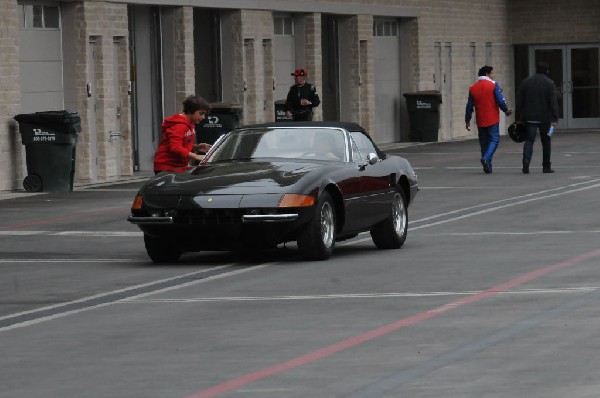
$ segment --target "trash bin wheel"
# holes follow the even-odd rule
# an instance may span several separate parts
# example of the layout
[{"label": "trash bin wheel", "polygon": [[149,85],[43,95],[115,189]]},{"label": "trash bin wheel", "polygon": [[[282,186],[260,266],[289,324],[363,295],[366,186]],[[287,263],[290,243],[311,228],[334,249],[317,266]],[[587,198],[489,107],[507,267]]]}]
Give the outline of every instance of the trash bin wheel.
[{"label": "trash bin wheel", "polygon": [[26,191],[29,192],[38,192],[42,191],[42,179],[36,174],[31,174],[33,175],[28,175],[24,178],[23,182],[23,186]]}]

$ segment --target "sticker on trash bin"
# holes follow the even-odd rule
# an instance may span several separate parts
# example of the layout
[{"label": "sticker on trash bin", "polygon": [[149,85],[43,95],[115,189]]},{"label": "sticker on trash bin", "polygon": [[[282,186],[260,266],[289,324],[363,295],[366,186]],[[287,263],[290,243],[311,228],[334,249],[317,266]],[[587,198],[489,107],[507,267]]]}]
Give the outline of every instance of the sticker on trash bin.
[{"label": "sticker on trash bin", "polygon": [[209,116],[207,116],[206,121],[204,125],[204,127],[209,128],[221,128],[224,126],[218,121],[220,121],[219,117],[211,115]]},{"label": "sticker on trash bin", "polygon": [[56,134],[54,133],[47,132],[40,129],[33,129],[33,142],[55,142],[56,140]]},{"label": "sticker on trash bin", "polygon": [[420,100],[417,100],[416,103],[416,108],[419,109],[431,109],[432,107],[432,103],[428,102],[424,102]]}]

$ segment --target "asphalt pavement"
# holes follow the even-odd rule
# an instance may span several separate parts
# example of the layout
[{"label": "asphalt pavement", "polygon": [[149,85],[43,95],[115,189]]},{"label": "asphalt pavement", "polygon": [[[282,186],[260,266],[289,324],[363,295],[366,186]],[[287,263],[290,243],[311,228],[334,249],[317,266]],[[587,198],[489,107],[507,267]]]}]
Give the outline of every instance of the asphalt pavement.
[{"label": "asphalt pavement", "polygon": [[377,250],[367,233],[338,244],[331,260],[320,262],[302,262],[293,242],[257,256],[223,252],[185,253],[177,264],[155,265],[146,256],[141,231],[125,221],[135,193],[149,175],[139,175],[113,183],[77,185],[73,192],[34,194],[14,191],[0,196],[0,397],[18,398],[47,397],[242,397],[246,398],[295,397],[412,397],[501,398],[510,397],[597,397],[600,386],[598,377],[600,341],[600,131],[558,131],[553,138],[552,174],[542,174],[540,141],[536,141],[530,175],[521,174],[521,146],[503,136],[490,174],[483,174],[477,140],[382,145],[387,152],[406,156],[417,172],[421,189],[409,211],[409,231],[405,246],[399,250]]}]

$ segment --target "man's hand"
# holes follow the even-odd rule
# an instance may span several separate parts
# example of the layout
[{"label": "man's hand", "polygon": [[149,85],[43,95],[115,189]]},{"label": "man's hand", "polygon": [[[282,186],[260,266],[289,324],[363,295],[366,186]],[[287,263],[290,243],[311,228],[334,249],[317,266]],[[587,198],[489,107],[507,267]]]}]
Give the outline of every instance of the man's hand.
[{"label": "man's hand", "polygon": [[306,99],[301,99],[300,102],[300,104],[304,106],[311,105],[311,102]]},{"label": "man's hand", "polygon": [[466,122],[466,130],[470,131],[470,122]]},{"label": "man's hand", "polygon": [[505,111],[505,115],[508,116],[512,115],[513,111],[512,109],[508,109],[506,113]]},{"label": "man's hand", "polygon": [[291,118],[292,116],[291,112],[290,111],[286,111],[285,114],[287,118]]},{"label": "man's hand", "polygon": [[205,143],[202,143],[198,144],[193,144],[193,148],[191,148],[195,151],[199,151],[206,152],[212,147],[212,145]]}]

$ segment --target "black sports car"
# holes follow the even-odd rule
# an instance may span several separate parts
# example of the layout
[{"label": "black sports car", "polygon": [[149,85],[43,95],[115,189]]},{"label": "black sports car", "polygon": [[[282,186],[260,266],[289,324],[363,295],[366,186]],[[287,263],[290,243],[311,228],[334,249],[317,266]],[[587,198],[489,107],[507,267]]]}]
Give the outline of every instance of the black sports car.
[{"label": "black sports car", "polygon": [[417,193],[417,177],[406,158],[387,155],[378,149],[364,129],[354,123],[322,122],[290,122],[255,125],[238,128],[219,138],[201,163],[186,172],[162,172],[146,182],[136,196],[128,220],[142,229],[148,254],[154,262],[175,262],[185,251],[253,249],[271,248],[283,242],[296,241],[301,254],[305,259],[322,260],[329,258],[337,241],[351,238],[364,231],[369,231],[376,246],[381,249],[394,249],[402,247],[407,235],[407,209]]}]

